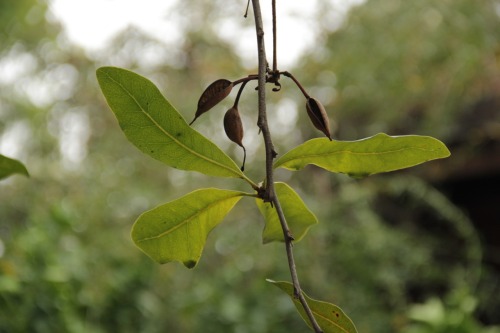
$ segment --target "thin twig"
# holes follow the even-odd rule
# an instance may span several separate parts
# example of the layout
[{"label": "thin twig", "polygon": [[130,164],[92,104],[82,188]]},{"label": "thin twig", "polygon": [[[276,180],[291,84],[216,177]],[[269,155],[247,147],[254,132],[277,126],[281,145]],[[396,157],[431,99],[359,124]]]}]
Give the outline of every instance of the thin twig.
[{"label": "thin twig", "polygon": [[244,89],[244,88],[249,81],[249,80],[243,82],[239,89],[233,105],[233,107],[237,108],[241,94]]},{"label": "thin twig", "polygon": [[291,78],[294,82],[299,88],[303,94],[306,99],[309,99],[310,97],[310,96],[306,91],[300,82],[290,73],[286,71],[284,72],[279,73],[282,74],[287,77]]},{"label": "thin twig", "polygon": [[246,18],[248,14],[249,4],[250,4],[250,0],[248,0],[246,10],[244,16],[244,18]]},{"label": "thin twig", "polygon": [[321,328],[317,322],[301,290],[300,284],[295,264],[293,253],[293,237],[289,229],[279,201],[277,196],[275,194],[274,198],[273,203],[277,212],[284,234],[285,244],[292,281],[294,288],[294,297],[298,298],[312,326],[313,330],[317,333],[321,333],[323,332]]},{"label": "thin twig", "polygon": [[278,68],[277,61],[277,27],[276,4],[276,0],[272,0],[272,12],[273,32],[273,73],[275,73],[278,71],[277,66]]},{"label": "thin twig", "polygon": [[267,70],[267,63],[264,42],[264,33],[260,5],[259,0],[252,0],[256,28],[259,70],[258,71],[258,103],[259,113],[257,125],[262,132],[264,140],[266,153],[266,185],[265,192],[263,196],[264,201],[272,202],[277,212],[283,232],[289,267],[294,288],[295,297],[299,299],[304,309],[315,332],[320,333],[324,332],[319,326],[301,291],[293,254],[293,237],[288,226],[278,198],[275,193],[273,177],[273,160],[277,155],[274,150],[267,120],[266,101],[265,89]]}]

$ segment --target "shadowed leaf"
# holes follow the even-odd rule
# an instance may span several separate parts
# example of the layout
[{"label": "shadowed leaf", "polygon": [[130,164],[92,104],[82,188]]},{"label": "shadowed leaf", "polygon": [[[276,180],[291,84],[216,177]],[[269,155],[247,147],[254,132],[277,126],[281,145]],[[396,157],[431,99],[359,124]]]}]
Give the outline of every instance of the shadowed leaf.
[{"label": "shadowed leaf", "polygon": [[14,159],[12,159],[0,154],[0,180],[14,174],[20,174],[29,177],[29,174],[25,166],[20,162]]},{"label": "shadowed leaf", "polygon": [[[294,242],[300,241],[305,235],[311,226],[318,223],[316,216],[310,211],[300,197],[291,187],[284,183],[278,182],[275,185],[276,192],[281,204],[284,215],[294,238]],[[262,237],[264,244],[275,241],[284,241],[283,233],[279,219],[275,209],[269,203],[265,202],[261,199],[256,199],[257,206],[264,217],[266,222]]]},{"label": "shadowed leaf", "polygon": [[172,261],[179,261],[189,268],[193,268],[197,263],[200,257],[208,235],[213,228],[218,225],[240,199],[247,194],[242,192],[210,188],[197,190],[175,200],[143,213],[134,224],[131,235],[135,244],[151,258],[160,263],[166,263]]},{"label": "shadowed leaf", "polygon": [[[312,299],[302,292],[316,320],[323,331],[323,333],[353,333],[358,332],[350,318],[337,306],[333,304]],[[279,282],[267,279],[267,281],[275,285],[290,296],[300,314],[309,327],[311,327],[307,316],[299,300],[294,297],[294,289],[292,284],[288,282]]]}]

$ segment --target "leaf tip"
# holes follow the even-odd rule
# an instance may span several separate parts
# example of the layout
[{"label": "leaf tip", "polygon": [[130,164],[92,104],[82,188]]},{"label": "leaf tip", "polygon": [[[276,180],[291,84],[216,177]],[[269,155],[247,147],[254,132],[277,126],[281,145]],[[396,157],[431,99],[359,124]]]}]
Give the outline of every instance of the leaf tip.
[{"label": "leaf tip", "polygon": [[99,84],[101,87],[102,82],[106,75],[109,75],[108,70],[112,67],[107,66],[103,66],[96,69],[96,77]]},{"label": "leaf tip", "polygon": [[446,158],[451,156],[451,152],[447,146],[443,143],[443,158]]},{"label": "leaf tip", "polygon": [[106,72],[106,70],[110,68],[109,66],[103,66],[96,69],[96,76],[98,77],[102,74]]},{"label": "leaf tip", "polygon": [[192,260],[188,260],[184,262],[183,261],[184,266],[188,268],[189,269],[191,269],[195,267],[197,263],[196,261]]}]

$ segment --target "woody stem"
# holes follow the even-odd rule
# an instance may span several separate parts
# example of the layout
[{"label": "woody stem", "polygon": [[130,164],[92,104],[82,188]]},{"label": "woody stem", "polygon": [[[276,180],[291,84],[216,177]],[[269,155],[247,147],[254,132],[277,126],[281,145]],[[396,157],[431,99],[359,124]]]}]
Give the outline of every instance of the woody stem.
[{"label": "woody stem", "polygon": [[266,100],[265,88],[266,80],[267,63],[264,42],[264,34],[261,10],[259,0],[252,0],[254,14],[257,39],[258,63],[258,120],[257,124],[263,135],[265,145],[266,157],[266,187],[263,196],[263,200],[267,202],[271,202],[274,206],[278,215],[284,235],[285,245],[292,282],[294,289],[294,295],[301,303],[314,331],[317,333],[323,332],[319,326],[301,290],[293,254],[293,237],[287,223],[278,198],[275,192],[273,176],[273,160],[277,155],[274,149],[267,121]]}]

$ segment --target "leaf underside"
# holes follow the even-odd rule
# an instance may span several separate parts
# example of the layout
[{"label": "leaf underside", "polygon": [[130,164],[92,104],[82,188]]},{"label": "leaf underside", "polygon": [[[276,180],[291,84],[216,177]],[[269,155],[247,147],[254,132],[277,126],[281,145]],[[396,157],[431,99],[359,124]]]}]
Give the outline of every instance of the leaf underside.
[{"label": "leaf underside", "polygon": [[450,152],[442,142],[432,137],[412,135],[404,136],[391,136],[381,133],[365,139],[354,141],[330,141],[325,138],[312,139],[296,147],[285,154],[275,162],[274,168],[280,167],[292,170],[299,170],[309,164],[313,164],[332,172],[343,173],[355,178],[359,178],[373,174],[392,171],[411,167],[432,160],[450,156]]},{"label": "leaf underside", "polygon": [[193,268],[199,260],[208,235],[213,228],[218,225],[240,199],[247,194],[242,192],[209,188],[194,191],[180,198],[145,212],[139,216],[132,229],[131,235],[135,244],[152,259],[160,263],[166,263],[172,261],[179,261],[189,268]]},{"label": "leaf underside", "polygon": [[195,171],[212,176],[244,178],[243,174],[235,162],[211,141],[189,126],[181,115],[164,97],[155,85],[150,81],[142,76],[124,69],[113,67],[100,67],[96,73],[99,84],[106,99],[127,138],[132,143],[143,152],[168,165],[178,169]]},{"label": "leaf underside", "polygon": [[20,174],[29,177],[29,174],[25,166],[20,162],[0,154],[0,180],[5,178],[14,174]]},{"label": "leaf underside", "polygon": [[[324,333],[356,333],[357,331],[351,319],[345,314],[341,308],[333,304],[312,299],[302,292],[319,326],[320,326]],[[308,326],[311,327],[309,320],[300,301],[294,296],[294,289],[292,283],[280,281],[280,282],[267,279],[267,281],[275,285],[289,295],[301,316]]]},{"label": "leaf underside", "polygon": [[[294,238],[294,242],[300,241],[305,235],[311,226],[318,223],[316,216],[310,211],[300,197],[291,187],[284,183],[276,182],[275,187],[276,193],[280,201],[285,218]],[[264,244],[275,241],[284,241],[284,237],[281,225],[275,208],[269,203],[257,198],[256,201],[258,207],[265,219],[265,226],[262,237]]]}]

